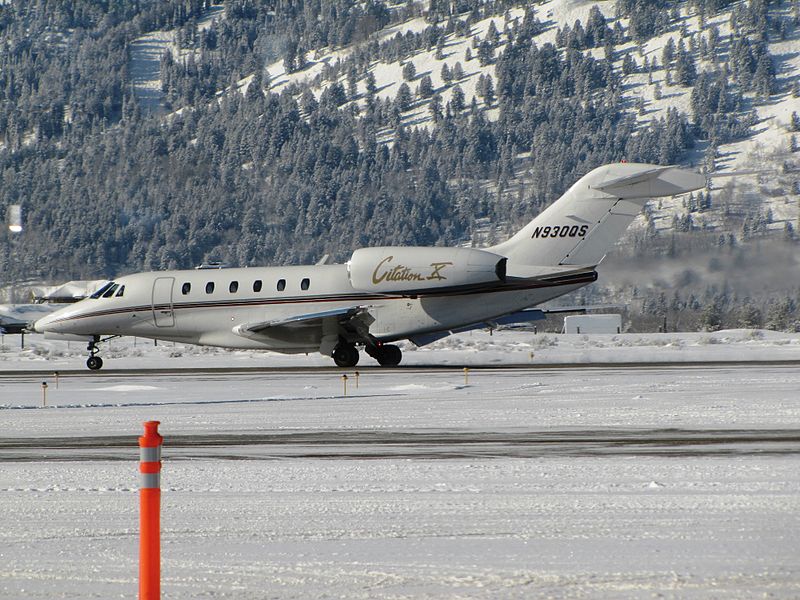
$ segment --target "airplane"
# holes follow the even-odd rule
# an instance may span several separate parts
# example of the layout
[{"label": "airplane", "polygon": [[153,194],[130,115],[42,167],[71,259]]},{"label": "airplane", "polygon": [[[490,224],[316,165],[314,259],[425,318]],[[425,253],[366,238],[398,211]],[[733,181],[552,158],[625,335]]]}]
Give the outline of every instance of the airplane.
[{"label": "airplane", "polygon": [[527,321],[544,317],[535,307],[597,280],[597,266],[650,198],[679,195],[706,187],[706,176],[675,167],[636,163],[613,163],[593,169],[510,239],[488,248],[440,247],[376,247],[355,249],[347,264],[179,270],[130,274],[108,282],[89,297],[34,321],[33,330],[49,336],[88,341],[88,368],[95,371],[103,366],[97,344],[122,335],[236,349],[261,349],[283,353],[319,353],[331,357],[338,367],[354,367],[359,361],[359,347],[383,366],[398,366],[403,352],[394,342],[406,339],[419,346],[456,332],[494,324]]}]

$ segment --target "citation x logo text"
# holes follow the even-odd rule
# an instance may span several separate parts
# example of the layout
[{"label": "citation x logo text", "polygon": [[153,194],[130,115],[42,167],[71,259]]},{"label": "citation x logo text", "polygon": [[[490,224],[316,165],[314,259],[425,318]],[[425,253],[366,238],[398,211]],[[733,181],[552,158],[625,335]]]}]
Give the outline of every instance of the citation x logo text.
[{"label": "citation x logo text", "polygon": [[388,256],[378,263],[372,275],[372,283],[379,284],[385,281],[393,282],[396,281],[439,281],[448,279],[441,273],[445,267],[454,264],[451,262],[435,262],[430,264],[431,272],[427,275],[413,270],[403,265],[392,266],[387,264],[393,260],[394,256]]}]

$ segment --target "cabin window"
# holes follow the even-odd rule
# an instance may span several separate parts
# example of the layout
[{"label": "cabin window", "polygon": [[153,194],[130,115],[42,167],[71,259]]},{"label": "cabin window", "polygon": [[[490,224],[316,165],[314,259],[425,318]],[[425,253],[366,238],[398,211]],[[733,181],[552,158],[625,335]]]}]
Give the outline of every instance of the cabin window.
[{"label": "cabin window", "polygon": [[205,290],[207,294],[212,294],[214,291],[215,286],[214,282],[208,282],[206,285]]},{"label": "cabin window", "polygon": [[238,287],[239,285],[237,281],[232,281],[229,286],[229,292],[231,293],[235,293],[238,291]]},{"label": "cabin window", "polygon": [[310,285],[310,281],[308,278],[304,278],[301,282],[301,290],[305,291],[309,289]]},{"label": "cabin window", "polygon": [[118,284],[113,284],[112,286],[108,288],[108,290],[104,293],[102,297],[104,298],[108,298],[112,296],[117,289],[118,288]]},{"label": "cabin window", "polygon": [[124,294],[125,287],[124,285],[120,287],[118,292],[116,293],[116,297],[122,297]]},{"label": "cabin window", "polygon": [[184,282],[182,286],[181,291],[183,295],[187,295],[190,293],[191,289],[191,283],[187,282]]},{"label": "cabin window", "polygon": [[286,281],[284,279],[280,279],[277,284],[277,291],[281,292],[285,290],[286,285]]},{"label": "cabin window", "polygon": [[262,287],[262,281],[260,280],[255,280],[253,284],[253,291],[257,293],[261,291]]}]

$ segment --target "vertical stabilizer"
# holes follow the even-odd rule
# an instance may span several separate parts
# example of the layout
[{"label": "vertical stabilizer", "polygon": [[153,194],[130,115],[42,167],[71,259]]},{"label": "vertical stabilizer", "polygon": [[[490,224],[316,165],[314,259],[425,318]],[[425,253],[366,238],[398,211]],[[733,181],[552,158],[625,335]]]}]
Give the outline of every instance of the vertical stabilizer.
[{"label": "vertical stabilizer", "polygon": [[568,191],[510,239],[486,250],[508,257],[510,263],[526,265],[597,265],[640,212],[648,199],[681,194],[703,188],[706,182],[703,175],[673,167],[634,163],[620,163],[598,167],[580,179]]}]

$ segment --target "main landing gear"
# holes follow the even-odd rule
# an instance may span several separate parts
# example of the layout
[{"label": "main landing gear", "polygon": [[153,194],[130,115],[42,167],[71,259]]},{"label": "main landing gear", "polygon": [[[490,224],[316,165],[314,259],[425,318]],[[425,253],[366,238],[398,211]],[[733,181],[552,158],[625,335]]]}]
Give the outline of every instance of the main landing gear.
[{"label": "main landing gear", "polygon": [[[383,344],[379,345],[366,345],[365,348],[366,353],[377,361],[382,366],[395,366],[399,365],[402,359],[402,352],[398,346],[390,344]],[[337,366],[344,368],[354,367],[359,361],[359,352],[355,345],[345,341],[341,341],[333,350],[332,357]]]},{"label": "main landing gear", "polygon": [[367,345],[364,350],[382,366],[395,366],[399,365],[402,359],[402,352],[398,346],[390,344],[382,344],[378,345],[372,346]]},{"label": "main landing gear", "polygon": [[90,355],[86,362],[87,367],[91,370],[100,370],[103,366],[103,361],[101,357],[97,356],[99,352],[97,345],[98,344],[120,336],[112,336],[102,339],[97,334],[87,347],[87,351],[89,351]]},{"label": "main landing gear", "polygon": [[347,368],[355,366],[359,360],[359,352],[353,344],[341,341],[333,350],[332,357],[338,367]]}]

